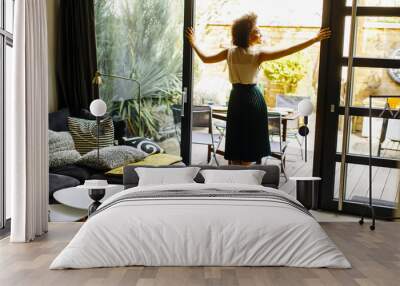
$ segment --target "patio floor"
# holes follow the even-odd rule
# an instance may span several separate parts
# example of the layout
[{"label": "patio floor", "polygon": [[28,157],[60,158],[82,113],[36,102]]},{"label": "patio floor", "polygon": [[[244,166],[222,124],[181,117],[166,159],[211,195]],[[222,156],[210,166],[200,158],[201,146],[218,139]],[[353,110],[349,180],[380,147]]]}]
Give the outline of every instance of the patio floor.
[{"label": "patio floor", "polygon": [[[300,150],[297,148],[289,145],[287,152],[287,163],[286,172],[288,177],[303,176],[312,176],[312,161],[313,153],[308,151],[308,156],[309,160],[307,163],[302,160]],[[199,145],[192,145],[192,164],[206,164],[207,156],[206,158],[207,151],[207,147]],[[295,186],[295,182],[289,180],[286,182],[284,177],[281,175],[280,185],[280,189],[286,192],[291,195],[295,196],[296,192]],[[224,156],[217,155],[217,159],[220,165],[228,165],[228,162],[222,157]],[[277,160],[273,159],[268,159],[268,164],[274,164],[278,165],[281,163]]]},{"label": "patio floor", "polygon": [[[400,170],[387,168],[375,167],[373,170],[373,198],[377,200],[376,203],[381,204],[390,204],[395,202],[399,199],[400,177]],[[368,194],[368,166],[358,165],[349,165],[348,172],[347,190],[346,199],[350,200],[354,199],[367,198]],[[313,151],[308,151],[308,162],[304,162],[301,157],[300,151],[295,142],[289,144],[287,152],[287,161],[286,172],[288,177],[307,176],[312,176],[313,161]],[[192,150],[192,164],[206,164],[207,147],[199,145],[193,145]],[[296,193],[295,182],[288,180],[287,183],[282,175],[281,178],[280,189],[291,195],[295,196]],[[335,185],[335,198],[338,194],[339,171],[340,164],[338,163],[336,168]],[[229,163],[221,156],[217,155],[217,159],[220,165],[226,165]],[[267,164],[275,164],[279,165],[279,161],[274,159],[269,159]]]}]

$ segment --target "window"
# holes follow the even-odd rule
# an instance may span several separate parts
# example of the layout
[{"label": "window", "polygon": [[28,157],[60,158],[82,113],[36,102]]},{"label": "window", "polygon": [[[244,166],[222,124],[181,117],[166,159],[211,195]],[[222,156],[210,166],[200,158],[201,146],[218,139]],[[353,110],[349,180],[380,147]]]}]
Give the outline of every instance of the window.
[{"label": "window", "polygon": [[[182,34],[183,28],[184,0],[150,0],[146,1],[132,0],[95,0],[96,41],[98,66],[99,71],[104,74],[121,76],[126,79],[117,78],[110,76],[103,76],[103,83],[100,88],[100,96],[106,103],[111,114],[119,116],[127,121],[128,136],[145,136],[154,140],[171,153],[180,154],[179,140],[180,136],[180,112],[177,117],[173,107],[180,102],[182,86],[183,39]],[[125,78],[139,80],[141,88],[140,97],[138,83]]]},{"label": "window", "polygon": [[[358,6],[363,7],[361,6],[378,7],[400,7],[400,0],[359,0],[358,2]],[[346,6],[351,6],[352,4],[352,0],[346,0]]]},{"label": "window", "polygon": [[10,219],[10,194],[5,191],[4,184],[5,175],[4,177],[4,156],[5,152],[4,147],[4,129],[5,125],[4,118],[5,120],[4,111],[5,101],[12,91],[11,78],[13,65],[14,63],[12,55],[14,22],[14,0],[0,0],[0,230],[5,227],[7,219]]},{"label": "window", "polygon": [[[329,81],[326,86],[326,118],[321,144],[325,146],[320,172],[325,179],[321,187],[324,191],[321,197],[321,205],[324,210],[339,210],[360,215],[367,214],[365,205],[369,200],[369,190],[371,189],[373,205],[378,216],[391,218],[397,201],[400,172],[400,120],[395,118],[400,109],[400,72],[400,49],[398,37],[400,26],[400,0],[358,0],[356,10],[351,9],[353,1],[339,0],[334,10],[331,6],[330,15],[334,41],[328,42],[331,48],[327,54],[330,59],[329,66],[326,70]],[[369,188],[369,179],[370,169],[372,181]],[[370,97],[372,109],[369,111]],[[395,96],[387,100],[387,96]]]}]

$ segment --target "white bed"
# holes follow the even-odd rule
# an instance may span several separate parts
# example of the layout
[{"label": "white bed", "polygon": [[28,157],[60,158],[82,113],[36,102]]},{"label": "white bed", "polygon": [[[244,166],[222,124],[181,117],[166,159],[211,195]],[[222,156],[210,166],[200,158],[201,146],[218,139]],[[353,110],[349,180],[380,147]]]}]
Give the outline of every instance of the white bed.
[{"label": "white bed", "polygon": [[[297,206],[298,202],[281,191],[260,186],[231,184],[193,184],[138,187],[132,188],[115,195],[102,204],[97,213],[86,222],[68,245],[51,264],[50,269],[110,267],[141,265],[148,266],[278,266],[348,268],[352,266],[312,216]],[[250,191],[266,191],[272,199],[237,196],[220,197],[216,196],[191,197],[186,195],[169,197],[123,199],[147,191],[154,193],[176,190],[183,192],[214,192]]]}]

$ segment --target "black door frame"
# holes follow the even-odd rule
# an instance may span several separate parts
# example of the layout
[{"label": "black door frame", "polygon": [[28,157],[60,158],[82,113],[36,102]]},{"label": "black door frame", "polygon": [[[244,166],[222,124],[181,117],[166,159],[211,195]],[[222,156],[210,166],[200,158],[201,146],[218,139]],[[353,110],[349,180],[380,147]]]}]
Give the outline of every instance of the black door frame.
[{"label": "black door frame", "polygon": [[185,30],[189,27],[194,27],[195,5],[195,0],[184,0],[184,25],[182,34],[183,38],[183,60],[182,89],[183,103],[184,113],[181,119],[181,157],[183,158],[183,162],[187,165],[191,165],[192,139],[192,102],[193,88],[192,84],[193,80],[193,51],[188,41],[185,36]]},{"label": "black door frame", "polygon": [[[343,54],[345,16],[351,16],[352,11],[351,7],[346,7],[346,0],[325,0],[323,10],[323,26],[329,26],[332,30],[332,39],[322,44],[321,49],[317,112],[314,160],[313,175],[322,177],[323,179],[320,185],[321,194],[319,204],[320,208],[325,210],[338,211],[338,201],[334,199],[334,191],[336,163],[341,161],[340,153],[337,153],[338,121],[339,116],[344,114],[344,107],[340,106],[340,88],[342,67],[347,66],[348,60]],[[399,68],[400,68],[400,61],[392,59],[366,58],[355,57],[353,61],[353,67]],[[357,12],[357,16],[364,16],[399,17],[400,13],[400,7],[358,7]],[[343,204],[343,212],[359,215],[365,214],[366,208],[364,205],[346,201]],[[389,159],[375,158],[373,164],[380,167],[399,168],[398,161]],[[346,163],[351,163],[363,165],[368,165],[368,158],[365,156],[351,154],[346,156]],[[377,216],[386,217],[392,216],[393,210],[379,206],[375,208]],[[368,116],[368,108],[350,107],[350,115]],[[372,113],[376,116],[381,112],[377,109]]]}]

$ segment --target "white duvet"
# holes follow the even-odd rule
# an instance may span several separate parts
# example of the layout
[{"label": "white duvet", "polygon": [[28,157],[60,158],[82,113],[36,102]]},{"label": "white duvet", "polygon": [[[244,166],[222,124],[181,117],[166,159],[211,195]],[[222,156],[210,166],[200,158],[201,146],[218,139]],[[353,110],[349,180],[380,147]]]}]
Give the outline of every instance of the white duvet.
[{"label": "white duvet", "polygon": [[[50,269],[108,267],[141,265],[148,266],[280,266],[349,268],[350,264],[313,217],[289,205],[256,199],[208,198],[165,199],[126,201],[115,204],[93,216],[86,222],[68,245],[51,264]],[[102,206],[132,192],[174,190],[201,190],[207,188],[235,190],[268,190],[295,200],[281,191],[259,186],[216,184],[186,184],[164,186],[138,187],[126,190],[108,199]]]}]

